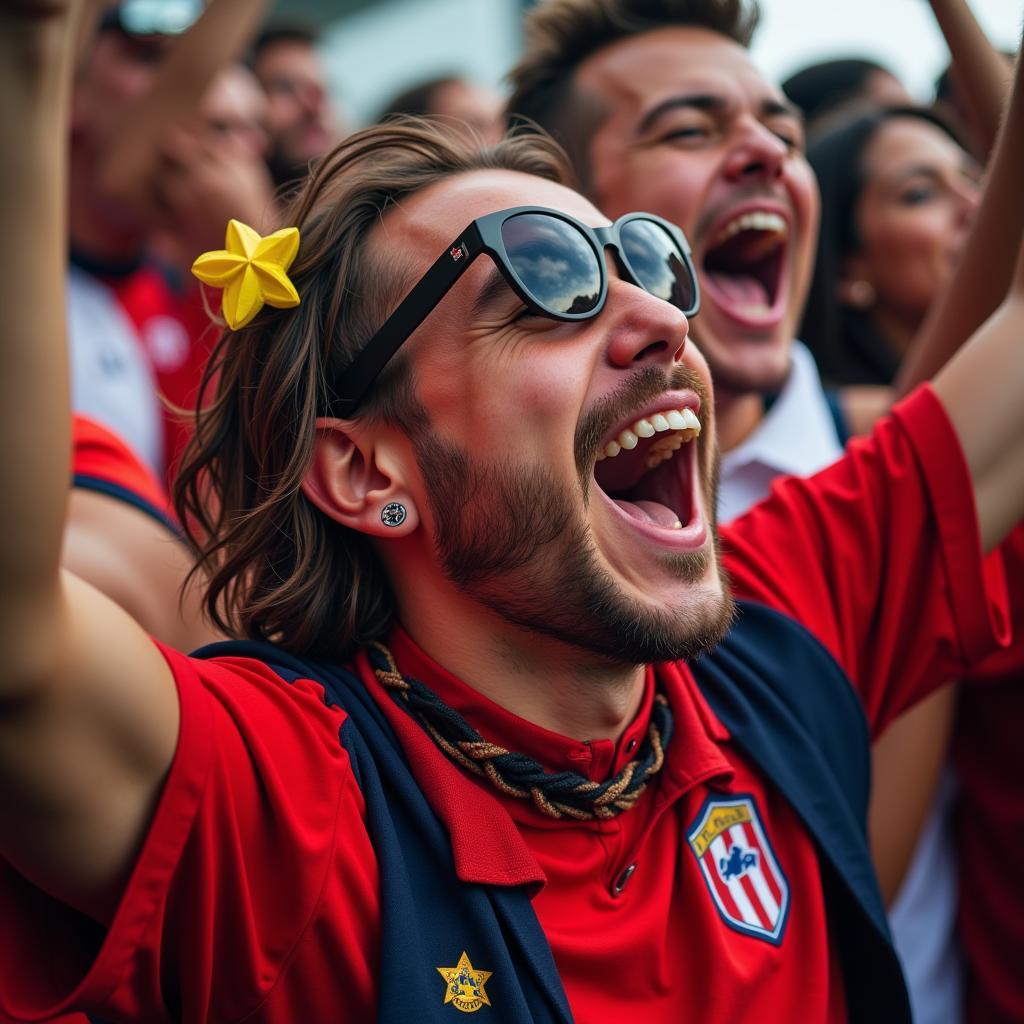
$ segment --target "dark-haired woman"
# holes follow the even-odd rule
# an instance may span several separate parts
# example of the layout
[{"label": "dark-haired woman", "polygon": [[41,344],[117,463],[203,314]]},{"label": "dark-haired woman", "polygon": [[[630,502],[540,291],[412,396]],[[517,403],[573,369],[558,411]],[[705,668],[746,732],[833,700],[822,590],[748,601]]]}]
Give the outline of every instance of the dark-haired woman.
[{"label": "dark-haired woman", "polygon": [[929,307],[949,281],[979,199],[978,166],[939,119],[923,109],[904,107],[863,111],[843,117],[815,140],[808,153],[822,192],[822,222],[815,272],[801,336],[813,351],[825,380],[836,386],[891,384],[905,352],[920,328]]}]

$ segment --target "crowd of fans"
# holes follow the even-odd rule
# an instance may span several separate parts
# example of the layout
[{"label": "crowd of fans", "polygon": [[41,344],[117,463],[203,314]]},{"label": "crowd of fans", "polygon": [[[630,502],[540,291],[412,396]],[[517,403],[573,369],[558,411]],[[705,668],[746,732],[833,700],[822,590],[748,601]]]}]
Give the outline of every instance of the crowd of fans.
[{"label": "crowd of fans", "polygon": [[[915,104],[894,73],[860,57],[824,62],[790,76],[779,91],[753,68],[744,50],[757,23],[750,4],[688,3],[605,0],[545,0],[531,12],[522,60],[510,73],[508,102],[456,73],[413,84],[382,107],[378,122],[410,132],[423,116],[468,150],[496,146],[504,133],[548,132],[566,150],[581,192],[611,219],[642,209],[682,228],[691,246],[703,304],[689,331],[710,366],[722,459],[719,518],[729,523],[767,495],[782,475],[812,476],[861,443],[900,398],[934,375],[995,309],[1008,288],[1024,226],[1024,126],[1012,121],[1012,62],[987,44],[964,0],[931,0],[952,58],[935,103]],[[241,221],[266,237],[302,210],[309,174],[331,164],[337,144],[357,137],[329,94],[314,28],[270,20],[265,0],[103,5],[85,1],[68,111],[67,316],[74,450],[62,565],[113,599],[160,642],[183,652],[223,638],[230,615],[212,616],[195,564],[178,515],[197,494],[187,468],[176,514],[169,497],[203,411],[217,401],[221,296],[189,272],[198,254],[223,248],[228,221]],[[1024,658],[1019,635],[1002,652],[928,684],[933,694],[903,715],[868,708],[875,731],[873,796],[868,814],[870,846],[916,1021],[938,1024],[1024,1022],[1024,776],[1015,740],[1024,717]],[[1024,591],[1024,539],[1018,526],[1001,548],[1015,617]],[[688,95],[674,91],[677,65],[704,76]],[[715,101],[716,75],[734,82],[738,99]],[[907,648],[880,621],[869,642]],[[0,0],[13,19],[19,3]]]}]

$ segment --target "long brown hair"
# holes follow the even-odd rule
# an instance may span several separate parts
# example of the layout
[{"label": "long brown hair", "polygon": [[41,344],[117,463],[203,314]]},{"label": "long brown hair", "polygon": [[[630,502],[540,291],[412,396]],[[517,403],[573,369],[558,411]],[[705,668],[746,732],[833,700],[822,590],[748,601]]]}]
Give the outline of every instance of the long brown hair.
[{"label": "long brown hair", "polygon": [[[318,415],[324,415],[331,382],[370,338],[399,299],[408,268],[369,257],[369,235],[392,204],[450,176],[477,170],[505,168],[568,184],[571,177],[563,152],[549,139],[534,135],[511,136],[490,149],[481,149],[437,122],[407,118],[371,128],[349,137],[319,164],[282,219],[300,228],[301,244],[290,274],[302,300],[298,308],[283,311],[266,307],[242,330],[224,330],[204,375],[193,437],[185,453],[174,491],[175,505],[197,558],[196,570],[207,579],[205,602],[208,615],[227,635],[272,641],[296,653],[338,657],[385,633],[394,619],[394,602],[385,573],[366,536],[336,523],[307,501],[300,487],[313,453]],[[375,417],[411,428],[426,415],[416,402],[412,378],[400,352],[387,367],[358,413],[360,419]]]}]

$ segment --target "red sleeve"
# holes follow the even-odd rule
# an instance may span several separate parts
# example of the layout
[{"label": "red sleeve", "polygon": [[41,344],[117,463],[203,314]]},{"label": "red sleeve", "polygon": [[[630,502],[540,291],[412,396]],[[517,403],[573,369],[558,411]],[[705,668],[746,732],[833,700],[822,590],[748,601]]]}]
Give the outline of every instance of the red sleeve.
[{"label": "red sleeve", "polygon": [[[138,860],[107,930],[51,899],[0,863],[0,1010],[20,1020],[40,1021],[74,1007],[107,1019],[159,1022],[240,1020],[260,1007],[261,1021],[289,1020],[277,992],[289,987],[292,1013],[296,990],[310,994],[324,988],[328,965],[339,991],[349,991],[358,1007],[370,1000],[379,947],[376,864],[363,821],[365,807],[338,734],[345,714],[326,705],[318,685],[301,680],[289,685],[259,663],[240,658],[204,662],[164,649],[180,693],[181,727],[176,754]],[[321,933],[326,903],[345,912],[331,914],[332,934]]]},{"label": "red sleeve", "polygon": [[810,479],[787,478],[778,482],[767,500],[722,530],[724,558],[736,595],[761,601],[793,617],[814,633],[837,658],[860,693],[875,735],[905,708],[942,683],[961,676],[991,650],[1009,640],[1004,576],[1001,557],[982,558],[971,479],[954,430],[934,393],[925,386],[899,404],[868,439],[851,442],[844,458]]},{"label": "red sleeve", "polygon": [[133,505],[173,530],[175,518],[165,489],[138,457],[118,436],[97,422],[76,413],[73,419],[72,482],[74,487],[103,493]]}]

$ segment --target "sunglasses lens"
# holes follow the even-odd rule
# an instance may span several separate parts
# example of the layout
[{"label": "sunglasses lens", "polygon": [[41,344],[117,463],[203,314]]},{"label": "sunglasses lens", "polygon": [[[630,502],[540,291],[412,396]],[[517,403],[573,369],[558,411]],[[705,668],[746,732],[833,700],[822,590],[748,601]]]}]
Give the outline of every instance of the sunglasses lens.
[{"label": "sunglasses lens", "polygon": [[586,314],[596,309],[601,293],[601,270],[598,256],[588,239],[572,225],[555,217],[543,214],[525,213],[512,216],[502,224],[502,239],[509,263],[525,289],[538,305],[549,312],[576,315]]},{"label": "sunglasses lens", "polygon": [[652,294],[669,302],[686,312],[693,310],[696,303],[696,285],[684,254],[669,233],[653,220],[636,219],[627,222],[621,227],[620,236],[624,256],[638,283]]}]

